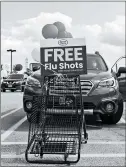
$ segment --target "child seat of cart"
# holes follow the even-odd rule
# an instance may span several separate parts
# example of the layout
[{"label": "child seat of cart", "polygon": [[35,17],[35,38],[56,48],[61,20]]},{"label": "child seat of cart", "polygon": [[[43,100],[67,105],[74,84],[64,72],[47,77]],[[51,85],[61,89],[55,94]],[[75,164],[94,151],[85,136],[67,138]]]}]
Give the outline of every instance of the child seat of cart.
[{"label": "child seat of cart", "polygon": [[62,75],[62,77],[58,77],[57,75],[51,75],[49,76],[45,76],[44,80],[46,84],[46,90],[47,90],[46,94],[47,98],[46,97],[47,112],[52,114],[55,108],[55,114],[71,114],[76,113],[76,109],[80,109],[81,108],[80,89],[79,76],[75,75]]}]

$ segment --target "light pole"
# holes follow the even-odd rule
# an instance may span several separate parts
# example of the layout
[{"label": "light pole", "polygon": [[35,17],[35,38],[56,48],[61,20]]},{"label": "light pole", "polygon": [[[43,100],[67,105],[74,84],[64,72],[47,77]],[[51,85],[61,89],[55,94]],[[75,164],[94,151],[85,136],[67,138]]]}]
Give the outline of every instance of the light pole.
[{"label": "light pole", "polygon": [[7,51],[7,52],[11,52],[11,74],[12,72],[12,52],[16,52],[16,50],[10,49],[8,50]]}]

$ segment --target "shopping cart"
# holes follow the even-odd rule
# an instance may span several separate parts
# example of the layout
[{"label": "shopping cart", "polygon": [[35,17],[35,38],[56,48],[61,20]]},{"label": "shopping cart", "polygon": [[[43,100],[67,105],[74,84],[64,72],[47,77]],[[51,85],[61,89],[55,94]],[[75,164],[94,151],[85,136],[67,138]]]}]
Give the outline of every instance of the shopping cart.
[{"label": "shopping cart", "polygon": [[84,115],[84,111],[82,103],[82,97],[80,83],[80,77],[78,76],[64,75],[60,76],[54,75],[44,77],[43,95],[39,96],[33,96],[33,103],[32,112],[29,123],[29,128],[28,143],[27,148],[25,154],[26,159],[28,162],[37,163],[77,163],[80,158],[81,145],[82,137],[86,144],[88,137],[86,131],[86,127]]}]

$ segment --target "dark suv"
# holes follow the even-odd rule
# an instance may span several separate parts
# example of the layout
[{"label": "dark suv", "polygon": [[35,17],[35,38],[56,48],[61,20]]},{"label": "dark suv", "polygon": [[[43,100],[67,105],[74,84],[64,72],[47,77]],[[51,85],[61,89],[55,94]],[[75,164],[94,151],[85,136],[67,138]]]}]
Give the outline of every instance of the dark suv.
[{"label": "dark suv", "polygon": [[5,80],[4,78],[1,84],[1,89],[4,93],[6,90],[11,90],[9,91],[13,92],[17,90],[19,90],[23,91],[23,87],[22,84],[24,76],[23,74],[18,74],[12,73],[14,74],[10,74]]},{"label": "dark suv", "polygon": [[[109,68],[104,60],[101,55],[97,54],[87,54],[87,65],[88,73],[85,75],[80,75],[81,83],[81,87],[83,99],[84,110],[87,115],[91,114],[95,115],[99,115],[101,120],[105,123],[110,124],[116,124],[120,119],[122,115],[123,111],[123,97],[126,97],[126,74],[122,77],[120,77],[122,73],[125,73],[126,73],[126,68],[124,67],[120,67],[117,73],[110,69]],[[27,113],[28,119],[31,114],[32,110],[32,105],[33,95],[41,95],[42,93],[42,77],[40,71],[41,70],[38,70],[28,77],[24,92],[23,100],[24,110]],[[118,91],[123,89],[120,94],[120,91]]]}]

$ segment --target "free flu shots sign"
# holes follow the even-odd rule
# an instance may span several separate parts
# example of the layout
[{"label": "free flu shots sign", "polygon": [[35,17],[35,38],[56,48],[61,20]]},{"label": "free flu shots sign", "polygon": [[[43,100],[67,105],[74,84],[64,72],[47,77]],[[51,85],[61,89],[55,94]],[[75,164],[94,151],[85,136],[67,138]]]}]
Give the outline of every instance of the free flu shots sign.
[{"label": "free flu shots sign", "polygon": [[86,50],[85,39],[82,38],[78,39],[68,38],[66,39],[51,39],[41,40],[40,54],[41,56],[41,63],[45,66],[43,67],[42,68],[42,75],[46,76],[54,73],[54,71],[58,73],[67,74],[86,74],[87,72],[87,65],[86,54]]}]

